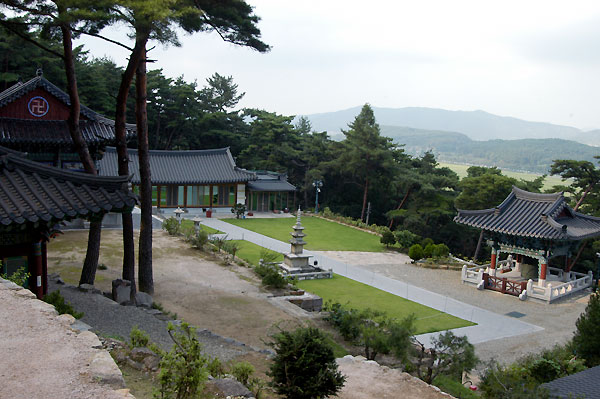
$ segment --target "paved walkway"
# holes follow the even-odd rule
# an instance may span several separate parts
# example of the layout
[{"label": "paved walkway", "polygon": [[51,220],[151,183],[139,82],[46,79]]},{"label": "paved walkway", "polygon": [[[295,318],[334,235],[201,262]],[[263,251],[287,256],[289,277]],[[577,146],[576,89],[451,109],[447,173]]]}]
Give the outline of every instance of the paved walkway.
[{"label": "paved walkway", "polygon": [[[470,342],[474,344],[531,333],[543,330],[541,327],[483,309],[415,286],[402,281],[384,276],[373,271],[366,270],[359,265],[344,263],[326,256],[309,251],[304,251],[315,258],[321,267],[332,270],[338,274],[393,294],[463,319],[477,323],[477,325],[453,330],[454,334],[467,336]],[[290,244],[251,231],[216,219],[205,219],[202,224],[219,230],[227,234],[230,239],[243,239],[272,250],[279,252],[289,252]],[[431,333],[417,336],[418,340],[427,345],[433,337],[440,333]]]}]

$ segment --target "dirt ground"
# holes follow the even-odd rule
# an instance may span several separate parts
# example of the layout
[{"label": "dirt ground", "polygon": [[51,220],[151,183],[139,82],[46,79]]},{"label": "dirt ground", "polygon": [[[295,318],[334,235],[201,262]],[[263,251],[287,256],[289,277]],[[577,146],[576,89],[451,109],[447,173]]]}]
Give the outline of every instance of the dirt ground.
[{"label": "dirt ground", "polygon": [[[257,348],[266,348],[265,339],[279,327],[286,328],[308,323],[323,327],[324,323],[296,307],[271,298],[271,294],[260,287],[260,282],[248,268],[227,264],[223,260],[190,248],[183,240],[169,236],[163,231],[155,231],[153,235],[153,268],[155,287],[154,300],[162,305],[164,309],[177,314],[179,318],[199,327],[208,329],[220,335],[232,338]],[[48,245],[49,273],[58,272],[67,283],[77,285],[85,253],[87,235],[86,231],[68,231],[63,235],[54,239]],[[106,266],[97,271],[96,287],[108,292],[111,287],[111,281],[121,275],[122,249],[120,230],[103,230],[99,264]],[[402,384],[386,387],[387,396],[379,396],[380,388],[368,382],[360,392],[350,389],[344,399],[384,397],[423,398],[422,394],[407,395]],[[263,354],[252,352],[239,359],[250,361],[257,369],[256,377],[266,379],[268,361]],[[360,367],[353,371],[351,365],[347,365],[348,386],[359,386],[358,380],[366,381]],[[381,378],[375,380],[384,381],[387,372],[383,369]],[[374,391],[368,389],[369,384]],[[370,378],[375,378],[373,372]]]},{"label": "dirt ground", "polygon": [[[167,310],[178,315],[178,317],[200,328],[206,328],[220,335],[232,338],[258,348],[265,348],[264,340],[278,322],[289,323],[297,320],[296,315],[291,315],[268,299],[268,293],[260,288],[259,282],[249,269],[233,265],[227,266],[223,262],[191,248],[182,240],[170,236],[162,231],[155,231],[153,235],[153,270],[155,286],[154,300],[159,303]],[[64,235],[50,242],[49,247],[49,272],[58,272],[68,284],[77,284],[82,263],[85,255],[85,246],[76,244],[87,238],[81,231],[67,231]],[[106,266],[107,270],[98,270],[95,286],[104,291],[110,291],[112,279],[119,278],[121,271],[121,264],[120,231],[116,230],[103,230],[101,254],[99,262]]]}]

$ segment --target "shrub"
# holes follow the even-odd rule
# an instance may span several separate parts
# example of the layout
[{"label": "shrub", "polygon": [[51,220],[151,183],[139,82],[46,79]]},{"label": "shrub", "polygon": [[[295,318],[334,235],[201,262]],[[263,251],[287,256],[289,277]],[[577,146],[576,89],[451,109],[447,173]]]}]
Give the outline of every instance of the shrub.
[{"label": "shrub", "polygon": [[289,399],[321,399],[337,393],[344,385],[345,377],[339,372],[331,346],[327,344],[326,336],[317,328],[309,327],[305,328],[299,328],[292,332],[282,331],[271,336],[273,342],[269,343],[276,353],[268,374],[272,377],[272,385],[277,393]]},{"label": "shrub", "polygon": [[327,218],[334,218],[335,216],[335,215],[331,210],[329,207],[325,207],[322,212],[324,217]]},{"label": "shrub", "polygon": [[223,248],[225,252],[230,253],[232,256],[232,260],[235,260],[235,256],[238,251],[239,251],[240,247],[240,246],[239,242],[230,240],[226,242]]},{"label": "shrub", "polygon": [[[30,277],[30,273],[26,271],[25,267],[21,267],[16,270],[16,271],[9,275],[4,274],[0,274],[0,277],[7,280],[11,281],[20,286],[24,287],[28,281]],[[0,268],[2,264],[0,261]]]},{"label": "shrub", "polygon": [[409,249],[408,256],[414,261],[416,261],[422,259],[424,255],[422,246],[419,244],[413,244]]},{"label": "shrub", "polygon": [[433,385],[437,386],[441,390],[457,398],[470,399],[479,399],[480,396],[463,385],[461,382],[446,376],[439,376],[433,381]]},{"label": "shrub", "polygon": [[264,264],[255,267],[255,271],[261,278],[262,284],[268,287],[277,288],[282,288],[286,287],[289,282],[289,279],[282,275],[279,271],[277,265]]},{"label": "shrub", "polygon": [[74,318],[79,319],[83,317],[84,313],[75,311],[73,307],[69,303],[65,302],[65,298],[61,295],[59,290],[58,290],[44,296],[43,300],[48,303],[53,305],[56,309],[59,314],[71,314]]},{"label": "shrub", "polygon": [[420,240],[420,236],[414,234],[408,230],[396,230],[394,233],[397,243],[403,248],[409,248]]},{"label": "shrub", "polygon": [[432,257],[434,248],[435,248],[435,244],[429,243],[424,247],[423,252],[423,258],[427,258],[427,259]]},{"label": "shrub", "polygon": [[222,248],[226,241],[228,241],[228,236],[226,235],[224,236],[213,236],[210,240],[211,243],[216,246],[219,252],[220,252]]},{"label": "shrub", "polygon": [[265,248],[260,249],[260,258],[258,259],[262,259],[264,263],[268,263],[275,262],[279,255],[278,253]]},{"label": "shrub", "polygon": [[234,378],[242,384],[246,386],[248,385],[250,376],[254,373],[255,369],[253,365],[245,361],[234,363],[229,372],[234,376]]},{"label": "shrub", "polygon": [[480,376],[481,380],[479,386],[483,399],[510,399],[514,398],[549,399],[550,397],[548,390],[539,386],[539,382],[533,380],[523,367],[516,363],[506,366],[502,366],[493,360],[485,369],[484,373]]},{"label": "shrub", "polygon": [[380,239],[380,242],[385,245],[388,249],[390,245],[394,245],[396,242],[395,236],[389,228],[385,227],[386,230],[384,230]]},{"label": "shrub", "polygon": [[180,235],[181,233],[181,226],[178,220],[174,217],[171,217],[162,222],[162,229],[167,231],[169,235]]},{"label": "shrub", "polygon": [[424,249],[427,245],[431,244],[435,244],[434,243],[433,239],[429,238],[424,238],[420,243],[420,244]]},{"label": "shrub", "polygon": [[205,230],[201,229],[199,229],[199,230],[189,237],[187,240],[192,246],[198,249],[203,249],[206,244],[207,244],[209,239],[208,234]]},{"label": "shrub", "polygon": [[207,362],[207,369],[210,374],[213,378],[219,378],[223,377],[226,373],[226,372],[225,368],[219,358],[214,358]]},{"label": "shrub", "polygon": [[180,325],[180,331],[176,331],[172,323],[169,323],[167,329],[169,334],[174,342],[173,348],[167,353],[155,347],[162,357],[159,364],[160,370],[158,377],[160,388],[154,394],[155,398],[166,399],[181,399],[196,398],[203,386],[204,382],[208,379],[207,360],[201,353],[201,345],[198,340],[195,328],[184,322]]},{"label": "shrub", "polygon": [[137,325],[134,325],[130,332],[130,338],[129,347],[132,349],[138,347],[147,347],[149,343],[150,339],[149,335],[144,331],[139,329]]},{"label": "shrub", "polygon": [[326,318],[341,334],[347,340],[364,347],[365,355],[369,360],[374,360],[378,354],[387,354],[391,352],[399,359],[405,360],[411,344],[411,338],[414,332],[414,316],[410,316],[401,321],[388,318],[384,313],[370,309],[359,310],[353,309],[345,309],[340,303],[327,303],[325,307],[330,313]]},{"label": "shrub", "polygon": [[435,258],[440,258],[447,257],[449,254],[449,250],[448,246],[442,243],[438,244],[433,247],[432,256]]},{"label": "shrub", "polygon": [[473,346],[465,336],[459,337],[449,330],[431,340],[432,345],[430,349],[426,350],[425,346],[420,342],[416,351],[414,364],[417,376],[430,385],[436,377],[440,375],[444,375],[452,377],[457,380],[461,378],[463,372],[467,372],[474,368],[478,361],[475,355]]},{"label": "shrub", "polygon": [[592,367],[600,364],[600,340],[597,338],[600,337],[600,291],[597,291],[590,296],[588,304],[583,314],[582,313],[576,323],[576,331],[573,340],[573,347],[577,356],[584,358],[587,366]]},{"label": "shrub", "polygon": [[243,204],[236,204],[235,206],[231,208],[231,212],[235,214],[237,219],[238,219],[246,213],[246,206]]}]

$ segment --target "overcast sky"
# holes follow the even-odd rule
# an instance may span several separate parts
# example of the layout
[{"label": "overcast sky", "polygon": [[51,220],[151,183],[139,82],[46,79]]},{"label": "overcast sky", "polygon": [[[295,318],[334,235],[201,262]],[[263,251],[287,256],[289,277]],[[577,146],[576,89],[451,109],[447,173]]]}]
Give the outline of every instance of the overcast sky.
[{"label": "overcast sky", "polygon": [[[239,106],[260,108],[286,115],[308,114],[340,110],[369,102],[372,106],[397,108],[413,106],[461,110],[482,110],[500,115],[573,126],[584,129],[600,127],[600,1],[424,0],[413,1],[297,0],[248,0],[261,20],[262,39],[273,47],[269,53],[263,54],[222,42],[215,34],[199,34],[181,37],[182,47],[156,48],[149,55],[159,61],[150,68],[163,68],[166,75],[172,77],[183,75],[187,81],[197,80],[201,87],[214,72],[232,76],[245,96]],[[84,43],[94,56],[107,55],[120,65],[125,65],[127,54],[116,47],[87,38]],[[124,34],[123,29],[106,33],[114,37]]]}]

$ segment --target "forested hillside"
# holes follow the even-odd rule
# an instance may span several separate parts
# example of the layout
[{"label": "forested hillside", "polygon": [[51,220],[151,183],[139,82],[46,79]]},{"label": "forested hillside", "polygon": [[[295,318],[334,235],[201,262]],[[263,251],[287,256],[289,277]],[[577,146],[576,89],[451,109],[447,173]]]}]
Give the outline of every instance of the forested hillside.
[{"label": "forested hillside", "polygon": [[553,160],[558,159],[586,160],[593,161],[595,156],[600,154],[598,148],[567,140],[557,139],[533,139],[474,141],[464,134],[451,132],[424,130],[405,127],[389,126],[381,126],[382,134],[391,138],[398,144],[403,145],[408,154],[417,155],[432,151],[439,160],[477,165],[496,166],[502,169],[508,169],[518,171],[526,171],[543,174],[548,173]]}]

